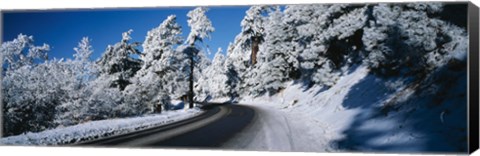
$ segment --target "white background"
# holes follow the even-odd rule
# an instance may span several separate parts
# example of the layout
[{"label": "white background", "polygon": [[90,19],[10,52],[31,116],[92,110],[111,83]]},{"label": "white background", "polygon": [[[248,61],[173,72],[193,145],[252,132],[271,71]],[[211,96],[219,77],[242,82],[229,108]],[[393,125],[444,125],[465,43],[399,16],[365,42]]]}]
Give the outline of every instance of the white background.
[{"label": "white background", "polygon": [[[343,1],[333,0],[303,0],[299,1],[289,0],[244,0],[240,1],[230,0],[217,1],[213,0],[161,0],[157,1],[149,0],[0,0],[0,11],[5,10],[10,10],[41,9],[39,10],[52,9],[81,8],[109,8],[128,7],[126,8],[161,6],[203,6],[207,5],[211,6],[226,5],[242,5],[265,4],[298,4],[321,3],[361,3],[384,2],[416,2],[413,0],[348,0]],[[363,156],[370,155],[377,155],[379,154],[347,153],[312,153],[290,152],[264,152],[242,151],[199,150],[191,149],[187,150],[183,149],[147,149],[103,148],[98,147],[94,148],[62,147],[18,147],[0,146],[0,154],[4,156],[13,155],[47,155],[51,156],[56,155],[68,156],[103,155],[130,156],[147,156],[151,155],[178,156],[184,155],[197,156],[215,156],[219,155],[226,156],[278,156],[312,156],[329,155],[334,156],[359,155]],[[473,3],[480,5],[479,0],[474,0]],[[401,155],[399,154],[381,154],[384,155]],[[478,151],[473,155],[480,155]],[[433,1],[431,0],[422,0],[425,1]]]}]

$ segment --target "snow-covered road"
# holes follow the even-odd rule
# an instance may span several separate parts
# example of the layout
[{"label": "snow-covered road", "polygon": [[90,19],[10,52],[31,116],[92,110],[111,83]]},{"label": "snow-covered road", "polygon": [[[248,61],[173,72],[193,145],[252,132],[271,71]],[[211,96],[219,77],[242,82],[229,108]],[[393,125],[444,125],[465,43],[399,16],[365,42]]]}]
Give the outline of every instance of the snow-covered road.
[{"label": "snow-covered road", "polygon": [[311,151],[328,151],[327,141],[324,137],[323,132],[316,133],[311,131],[311,126],[321,126],[313,120],[305,118],[300,114],[286,113],[274,106],[269,106],[269,104],[256,105],[252,104],[246,104],[255,109],[256,113],[255,119],[253,120],[251,124],[223,145],[223,148],[239,150],[258,150],[262,151],[266,150],[271,151],[300,151],[304,152]]}]

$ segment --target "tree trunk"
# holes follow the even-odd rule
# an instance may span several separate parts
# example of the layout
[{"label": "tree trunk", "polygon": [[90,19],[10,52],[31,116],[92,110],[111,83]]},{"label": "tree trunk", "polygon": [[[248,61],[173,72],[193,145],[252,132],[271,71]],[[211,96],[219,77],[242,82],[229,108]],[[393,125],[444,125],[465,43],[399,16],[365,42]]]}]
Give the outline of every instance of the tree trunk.
[{"label": "tree trunk", "polygon": [[190,58],[190,69],[189,86],[189,108],[193,108],[193,98],[194,94],[193,89],[193,82],[194,78],[193,80],[194,65],[194,61],[193,54],[192,55]]},{"label": "tree trunk", "polygon": [[153,112],[157,113],[161,113],[162,111],[162,105],[161,104],[157,104],[156,106],[155,104],[155,111]]},{"label": "tree trunk", "polygon": [[257,53],[259,50],[259,38],[258,36],[254,36],[253,38],[252,36],[252,45],[251,60],[251,64],[254,65],[256,64],[257,60]]}]

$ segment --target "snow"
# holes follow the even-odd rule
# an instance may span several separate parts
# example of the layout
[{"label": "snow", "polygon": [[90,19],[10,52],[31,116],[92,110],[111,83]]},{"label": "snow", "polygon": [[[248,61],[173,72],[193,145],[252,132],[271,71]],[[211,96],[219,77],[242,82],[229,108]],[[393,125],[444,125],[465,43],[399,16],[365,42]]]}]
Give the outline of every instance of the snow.
[{"label": "snow", "polygon": [[254,108],[257,115],[252,124],[243,131],[238,134],[223,145],[223,148],[239,150],[253,150],[257,151],[261,150],[266,151],[302,151],[306,152],[321,151],[326,151],[326,149],[319,149],[319,147],[325,147],[328,145],[326,131],[319,130],[318,132],[312,131],[311,125],[318,125],[318,121],[310,119],[305,120],[301,114],[289,113],[284,112],[278,109],[271,109],[275,107],[275,103],[266,103],[264,104],[246,104],[249,106]]},{"label": "snow", "polygon": [[15,136],[12,136],[0,139],[0,145],[57,145],[77,143],[82,141],[95,139],[108,136],[119,135],[143,129],[164,125],[196,116],[202,113],[202,112],[199,108],[185,110],[167,111],[160,114],[155,114],[129,118],[119,119],[113,119],[94,121],[83,123],[77,125],[66,127],[61,127],[36,133],[28,133]]},{"label": "snow", "polygon": [[[307,89],[303,85],[290,82],[286,83],[287,88],[274,96],[248,97],[243,98],[240,103],[255,108],[257,115],[252,124],[228,142],[224,144],[224,148],[233,149],[280,151],[320,152],[327,151],[335,152],[350,151],[415,152],[466,152],[466,143],[461,138],[466,137],[465,124],[457,121],[466,121],[465,107],[466,99],[458,96],[466,92],[464,76],[460,76],[454,84],[457,84],[447,96],[452,96],[438,106],[429,106],[431,96],[416,95],[413,89],[404,86],[392,85],[390,80],[381,79],[369,73],[369,69],[363,66],[351,68],[351,72],[341,77],[335,85],[328,89],[317,86]],[[397,106],[395,111],[383,112],[382,105],[394,100],[403,106]],[[444,123],[443,118],[445,112],[449,112],[449,123]]]},{"label": "snow", "polygon": [[[291,82],[286,89],[280,93],[273,96],[264,96],[256,98],[244,98],[239,103],[245,104],[254,107],[258,116],[252,125],[239,135],[225,144],[225,148],[255,150],[282,151],[302,151],[307,152],[314,151],[321,152],[334,150],[329,146],[328,142],[342,137],[339,133],[346,128],[360,110],[356,109],[350,110],[346,110],[338,105],[345,99],[349,89],[356,83],[367,75],[368,71],[364,66],[351,74],[345,76],[339,80],[338,84],[327,90],[316,95],[318,90],[322,89],[318,87],[312,88],[304,92],[301,85],[296,85]],[[321,99],[321,104],[314,102]],[[329,120],[334,118],[334,121]]]},{"label": "snow", "polygon": [[213,27],[211,22],[206,15],[205,15],[208,10],[207,8],[203,7],[197,7],[187,13],[188,20],[187,21],[189,27],[191,27],[191,30],[188,36],[186,41],[189,45],[193,45],[196,41],[200,40],[201,41],[206,38],[209,38],[211,33],[216,29]]}]

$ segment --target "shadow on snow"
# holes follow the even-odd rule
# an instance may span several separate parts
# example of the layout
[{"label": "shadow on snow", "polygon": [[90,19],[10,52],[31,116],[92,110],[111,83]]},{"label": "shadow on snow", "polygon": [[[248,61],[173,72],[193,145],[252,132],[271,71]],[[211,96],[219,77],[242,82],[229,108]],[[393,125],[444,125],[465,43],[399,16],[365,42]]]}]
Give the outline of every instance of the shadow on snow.
[{"label": "shadow on snow", "polygon": [[[456,70],[448,69],[444,67],[428,77],[427,82],[423,81],[419,86],[415,88],[413,94],[405,95],[386,86],[386,80],[378,78],[372,74],[369,75],[353,86],[343,101],[342,106],[346,109],[360,109],[360,113],[355,116],[351,124],[342,132],[343,137],[330,143],[336,149],[349,151],[386,152],[426,152],[430,153],[443,152],[467,152],[467,119],[466,114],[467,100],[466,96],[467,84],[467,78],[466,69]],[[391,107],[383,107],[385,98],[398,96],[405,100],[399,100]]]}]

